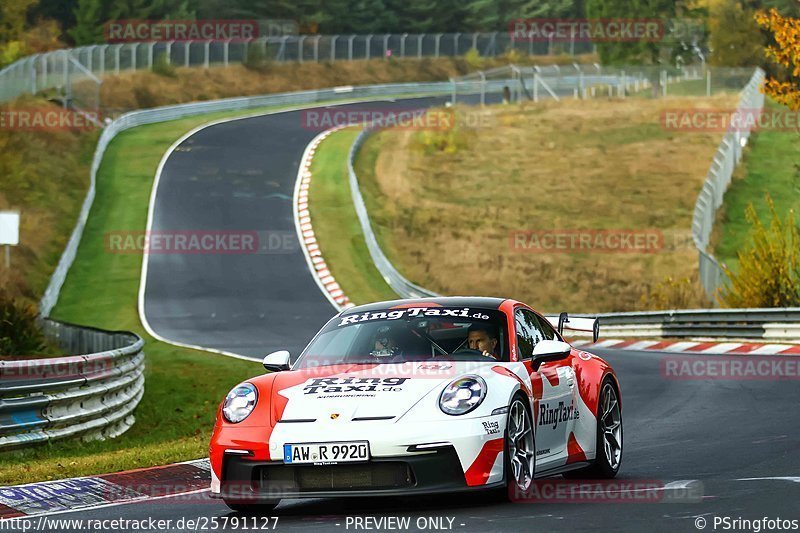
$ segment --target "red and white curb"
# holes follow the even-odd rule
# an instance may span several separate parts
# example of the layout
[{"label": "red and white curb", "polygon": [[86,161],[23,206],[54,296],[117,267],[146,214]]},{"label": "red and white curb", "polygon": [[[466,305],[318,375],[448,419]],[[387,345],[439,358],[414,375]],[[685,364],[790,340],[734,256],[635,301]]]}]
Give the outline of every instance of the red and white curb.
[{"label": "red and white curb", "polygon": [[800,355],[800,345],[712,341],[674,341],[606,339],[594,343],[589,340],[574,340],[570,342],[574,347],[588,350],[594,348],[619,350],[652,351],[675,353],[722,354],[745,355]]},{"label": "red and white curb", "polygon": [[314,155],[320,143],[331,134],[342,129],[347,126],[340,126],[325,131],[313,139],[306,148],[301,160],[295,189],[294,202],[295,223],[297,227],[299,240],[313,277],[326,296],[337,309],[342,310],[353,306],[353,305],[331,273],[323,257],[314,232],[309,207],[309,193],[312,176],[311,167]]},{"label": "red and white curb", "polygon": [[130,503],[206,492],[209,488],[211,479],[210,465],[207,459],[193,461],[116,473],[5,487],[0,487],[0,520],[95,508],[124,503]]}]

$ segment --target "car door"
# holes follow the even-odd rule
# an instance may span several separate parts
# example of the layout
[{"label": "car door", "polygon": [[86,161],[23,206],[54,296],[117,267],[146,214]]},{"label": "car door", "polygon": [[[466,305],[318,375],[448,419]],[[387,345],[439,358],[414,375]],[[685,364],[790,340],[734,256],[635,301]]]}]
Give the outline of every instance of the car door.
[{"label": "car door", "polygon": [[562,465],[566,462],[569,419],[568,413],[575,410],[572,395],[574,384],[574,374],[570,365],[561,361],[545,362],[537,369],[533,368],[532,358],[534,346],[549,336],[550,332],[545,330],[536,314],[525,308],[518,308],[515,312],[515,322],[517,346],[520,359],[526,367],[530,375],[534,390],[534,420],[536,427],[537,471],[541,472]]}]

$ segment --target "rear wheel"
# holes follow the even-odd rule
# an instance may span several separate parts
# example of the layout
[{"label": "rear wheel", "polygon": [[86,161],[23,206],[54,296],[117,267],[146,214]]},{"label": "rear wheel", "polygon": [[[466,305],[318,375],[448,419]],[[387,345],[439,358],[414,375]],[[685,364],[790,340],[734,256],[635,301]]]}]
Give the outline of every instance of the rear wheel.
[{"label": "rear wheel", "polygon": [[512,500],[525,496],[530,489],[535,475],[535,444],[532,419],[528,408],[520,397],[514,397],[509,409],[506,434],[505,451],[505,468],[506,490],[507,497]]},{"label": "rear wheel", "polygon": [[594,461],[589,467],[565,473],[564,477],[573,479],[578,478],[614,478],[617,474],[621,465],[623,440],[623,431],[621,409],[617,392],[610,379],[606,379],[603,384],[598,404],[597,416],[596,457]]}]

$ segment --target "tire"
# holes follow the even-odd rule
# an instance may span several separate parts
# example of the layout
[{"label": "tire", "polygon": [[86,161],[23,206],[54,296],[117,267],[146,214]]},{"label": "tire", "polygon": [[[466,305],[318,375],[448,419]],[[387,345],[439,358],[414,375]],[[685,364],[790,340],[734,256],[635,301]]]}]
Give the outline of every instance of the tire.
[{"label": "tire", "polygon": [[526,497],[533,483],[535,475],[535,437],[532,417],[529,408],[520,396],[515,396],[510,404],[505,435],[504,453],[505,457],[504,466],[504,476],[506,484],[504,498],[510,501],[515,501]]},{"label": "tire", "polygon": [[617,392],[611,380],[607,378],[603,383],[597,409],[596,458],[590,466],[565,473],[564,477],[570,479],[610,479],[616,476],[621,465],[623,448],[623,426],[621,409]]},{"label": "tire", "polygon": [[277,507],[281,500],[267,501],[244,502],[240,500],[235,500],[223,499],[224,503],[232,510],[244,514],[251,514],[270,513]]}]

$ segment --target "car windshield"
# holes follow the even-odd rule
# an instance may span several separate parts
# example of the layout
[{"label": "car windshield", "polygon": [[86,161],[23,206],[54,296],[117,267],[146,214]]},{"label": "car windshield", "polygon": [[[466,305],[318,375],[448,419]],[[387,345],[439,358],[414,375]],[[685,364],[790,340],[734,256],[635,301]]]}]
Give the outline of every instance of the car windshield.
[{"label": "car windshield", "polygon": [[410,361],[447,360],[486,362],[508,361],[508,349],[506,319],[503,312],[490,309],[409,306],[375,311],[346,313],[331,320],[305,350],[294,366],[295,369],[340,364],[365,363],[402,363]]}]

